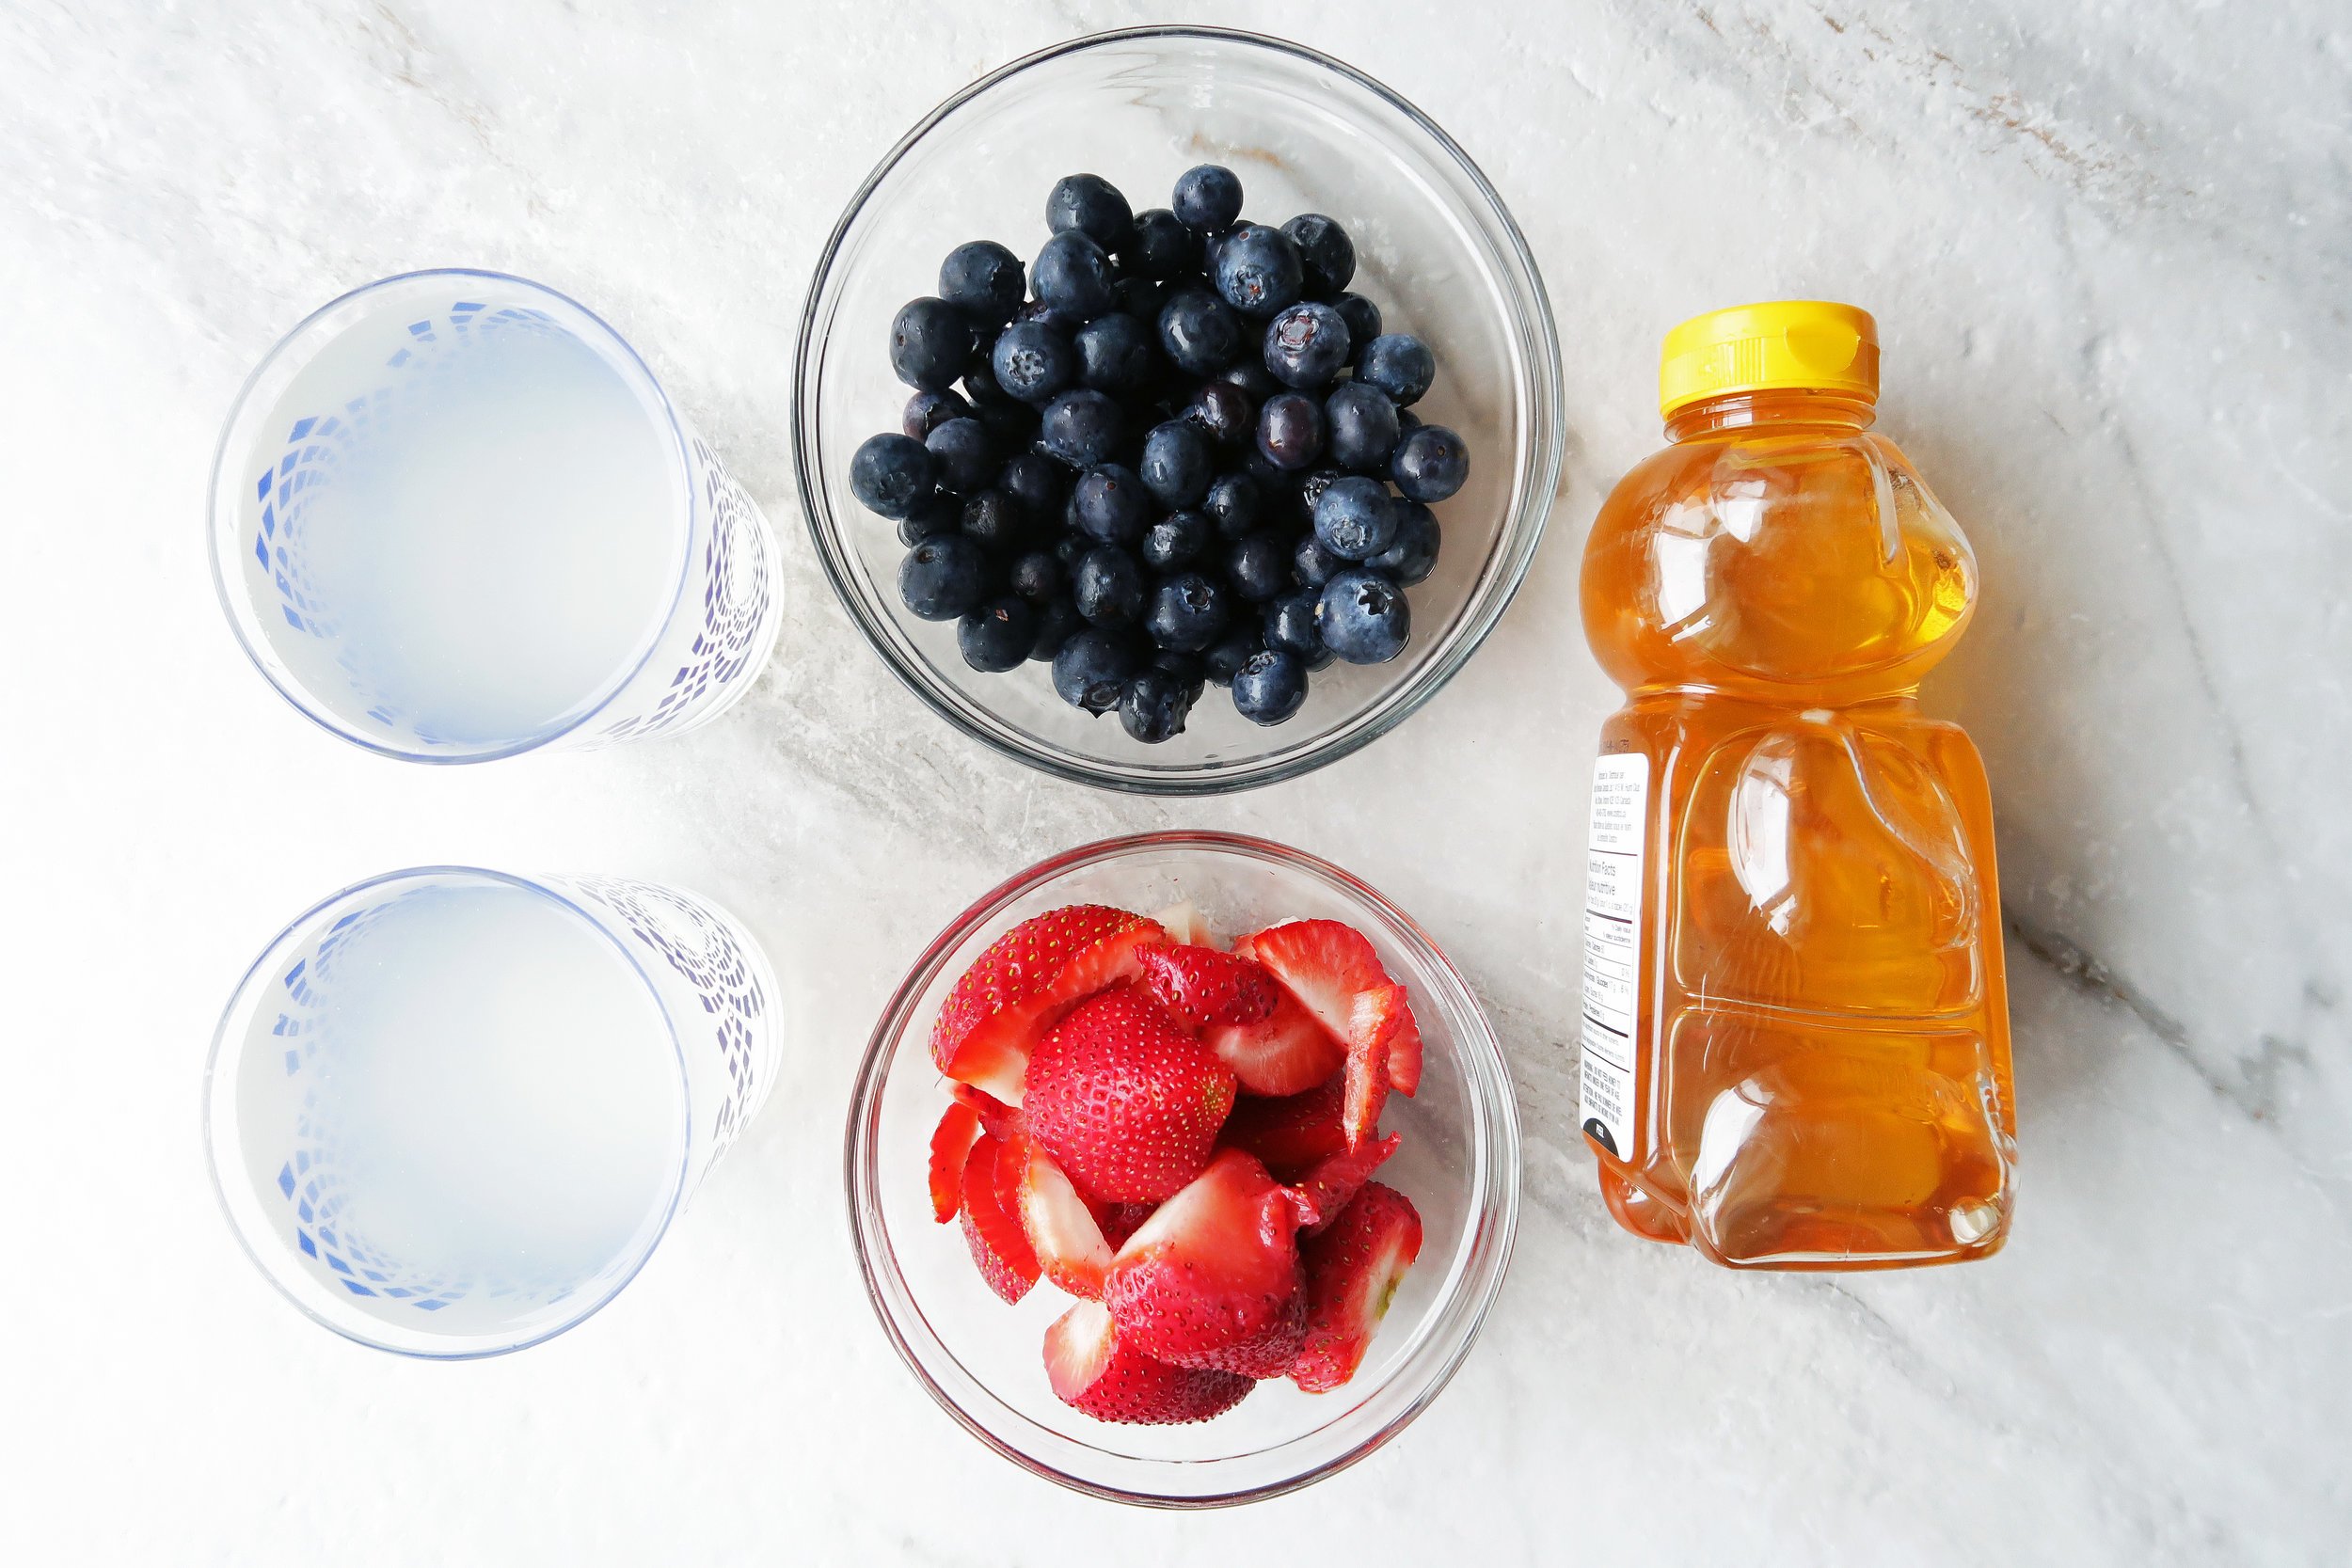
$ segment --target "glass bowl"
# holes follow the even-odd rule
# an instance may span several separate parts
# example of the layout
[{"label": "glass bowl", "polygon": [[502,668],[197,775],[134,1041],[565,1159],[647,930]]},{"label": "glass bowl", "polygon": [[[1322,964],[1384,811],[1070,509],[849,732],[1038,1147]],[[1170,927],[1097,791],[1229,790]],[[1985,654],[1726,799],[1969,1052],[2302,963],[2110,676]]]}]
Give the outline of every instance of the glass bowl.
[{"label": "glass bowl", "polygon": [[[983,1443],[1034,1473],[1092,1496],[1148,1506],[1191,1509],[1253,1500],[1303,1487],[1362,1458],[1402,1429],[1439,1392],[1465,1356],[1504,1275],[1518,1210],[1519,1136],[1511,1085],[1495,1035],[1467,983],[1424,932],[1379,894],[1334,865],[1278,844],[1236,835],[1188,832],[1142,834],[1082,847],[1021,872],[964,911],[922,954],[883,1011],[860,1070],[848,1128],[846,1169],[852,1236],[875,1311],[907,1364],[946,1410]],[[1070,1301],[1043,1281],[1015,1308],[999,1302],[975,1270],[959,1225],[934,1221],[926,1181],[929,1138],[950,1097],[928,1053],[930,1023],[955,980],[988,943],[1019,921],[1066,903],[1099,902],[1148,912],[1189,900],[1224,940],[1294,916],[1343,919],[1372,940],[1390,974],[1407,986],[1426,1048],[1419,1094],[1390,1099],[1382,1125],[1405,1139],[1378,1178],[1408,1196],[1422,1216],[1425,1241],[1354,1380],[1329,1394],[1307,1395],[1286,1382],[1267,1382],[1223,1417],[1190,1426],[1143,1427],[1099,1423],[1055,1400],[1041,1359],[1042,1335]]]},{"label": "glass bowl", "polygon": [[[1461,149],[1410,103],[1353,68],[1295,44],[1243,33],[1193,27],[1144,27],[1084,38],[1012,63],[949,99],[895,147],[852,199],[818,262],[803,320],[796,364],[795,459],[803,507],[823,566],[850,614],[894,673],[947,721],[1003,752],[1062,778],[1141,793],[1206,795],[1296,776],[1371,743],[1429,700],[1470,657],[1502,613],[1534,557],[1557,481],[1562,443],[1559,349],[1534,260],[1499,197]],[[1438,380],[1414,412],[1462,434],[1472,456],[1467,487],[1438,507],[1444,545],[1434,576],[1409,592],[1414,631],[1405,653],[1382,666],[1333,666],[1315,674],[1305,708],[1280,726],[1255,726],[1212,688],[1180,736],[1153,747],[1058,701],[1041,663],[1000,675],[971,671],[959,656],[953,625],[923,623],[903,608],[895,580],[904,552],[892,524],[860,508],[848,488],[849,459],[867,436],[898,429],[910,388],[895,380],[886,353],[893,315],[909,299],[935,293],[940,259],[963,240],[992,236],[1029,259],[1045,238],[1043,201],[1056,179],[1082,168],[1104,175],[1143,208],[1166,205],[1176,176],[1207,161],[1229,165],[1243,178],[1248,216],[1276,223],[1310,210],[1336,217],[1356,240],[1359,267],[1351,287],[1379,304],[1386,330],[1418,334],[1436,351]]]}]

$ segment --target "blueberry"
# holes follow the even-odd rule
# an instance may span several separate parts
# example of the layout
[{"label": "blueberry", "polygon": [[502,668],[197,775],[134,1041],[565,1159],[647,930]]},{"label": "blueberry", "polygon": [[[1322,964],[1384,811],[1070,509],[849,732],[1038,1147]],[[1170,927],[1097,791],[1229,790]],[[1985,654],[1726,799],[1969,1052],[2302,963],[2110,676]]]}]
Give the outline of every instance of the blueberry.
[{"label": "blueberry", "polygon": [[1354,276],[1357,256],[1351,239],[1338,222],[1318,213],[1295,215],[1281,227],[1299,250],[1304,270],[1306,290],[1311,296],[1327,299],[1340,293]]},{"label": "blueberry", "polygon": [[1219,232],[1231,228],[1239,218],[1244,199],[1241,182],[1231,170],[1220,166],[1205,165],[1191,168],[1179,178],[1173,189],[1171,205],[1176,217],[1187,227],[1200,233]]},{"label": "blueberry", "polygon": [[1433,569],[1441,546],[1441,531],[1438,520],[1425,504],[1408,499],[1396,503],[1397,533],[1388,548],[1366,560],[1365,566],[1382,573],[1399,585],[1409,587],[1425,579]]},{"label": "blueberry", "polygon": [[1422,427],[1423,422],[1418,415],[1409,408],[1400,407],[1398,413],[1400,435],[1406,435]]},{"label": "blueberry", "polygon": [[990,436],[978,418],[947,420],[934,429],[924,443],[932,459],[937,483],[948,490],[967,495],[986,486],[994,477],[999,465],[993,461]]},{"label": "blueberry", "polygon": [[1079,359],[1069,340],[1047,323],[1032,321],[1013,323],[999,335],[991,352],[990,368],[994,382],[1006,395],[1040,406],[1072,385],[1078,375]]},{"label": "blueberry", "polygon": [[1057,694],[1067,703],[1097,715],[1116,708],[1136,671],[1137,660],[1125,639],[1089,626],[1073,633],[1053,657],[1053,682]]},{"label": "blueberry", "polygon": [[1348,325],[1352,346],[1351,362],[1360,360],[1365,348],[1382,333],[1382,315],[1376,304],[1362,295],[1351,293],[1341,293],[1329,302]]},{"label": "blueberry", "polygon": [[1232,681],[1233,705],[1243,717],[1263,725],[1279,724],[1295,714],[1307,697],[1308,675],[1301,661],[1292,653],[1269,649],[1257,652],[1237,672]]},{"label": "blueberry", "polygon": [[1144,600],[1143,575],[1133,555],[1113,546],[1098,545],[1081,556],[1073,575],[1073,598],[1082,616],[1095,626],[1118,628],[1131,625],[1142,611]]},{"label": "blueberry", "polygon": [[1293,557],[1293,573],[1299,583],[1308,588],[1320,588],[1333,576],[1350,563],[1327,550],[1311,533],[1297,545]]},{"label": "blueberry", "polygon": [[1234,309],[1248,317],[1264,319],[1301,298],[1304,266],[1296,245],[1282,231],[1261,225],[1245,225],[1227,237],[1216,248],[1215,280],[1218,293]]},{"label": "blueberry", "polygon": [[1044,452],[1073,467],[1085,468],[1109,458],[1123,432],[1123,420],[1118,405],[1107,395],[1089,388],[1058,394],[1044,409],[1038,440]]},{"label": "blueberry", "polygon": [[1134,218],[1134,240],[1122,258],[1130,274],[1148,279],[1166,280],[1188,269],[1197,254],[1198,240],[1169,209],[1151,209]]},{"label": "blueberry", "polygon": [[1263,356],[1241,358],[1218,373],[1218,378],[1237,387],[1259,404],[1283,390],[1283,386],[1267,371],[1263,362]]},{"label": "blueberry", "polygon": [[924,620],[940,621],[955,619],[978,604],[987,594],[989,573],[985,555],[978,546],[960,533],[945,533],[925,540],[911,549],[899,566],[898,582],[902,599],[911,611]]},{"label": "blueberry", "polygon": [[902,432],[916,441],[924,440],[939,425],[955,419],[972,417],[973,409],[963,398],[952,390],[935,391],[918,389],[909,400],[902,418]]},{"label": "blueberry", "polygon": [[1073,337],[1085,324],[1087,318],[1072,311],[1056,308],[1041,301],[1034,300],[1020,306],[1013,318],[1015,323],[1035,323],[1048,326],[1066,337]]},{"label": "blueberry", "polygon": [[1347,476],[1344,470],[1326,466],[1311,470],[1298,478],[1295,492],[1298,515],[1303,524],[1311,525],[1314,509],[1325,490],[1333,483]]},{"label": "blueberry", "polygon": [[907,518],[917,504],[931,493],[935,483],[934,465],[926,445],[901,433],[872,436],[858,448],[850,462],[849,477],[851,493],[863,506],[887,518]]},{"label": "blueberry", "polygon": [[1209,440],[1192,425],[1175,420],[1155,426],[1145,437],[1140,470],[1146,485],[1162,505],[1172,510],[1193,506],[1204,498],[1213,474]]},{"label": "blueberry", "polygon": [[1165,672],[1182,684],[1188,704],[1199,701],[1206,683],[1206,667],[1202,655],[1177,650],[1162,648],[1152,656],[1152,668]]},{"label": "blueberry", "polygon": [[1032,267],[1031,280],[1038,301],[1051,309],[1084,323],[1112,309],[1114,278],[1110,260],[1103,246],[1084,233],[1073,230],[1057,233],[1040,249]]},{"label": "blueberry", "polygon": [[1401,408],[1419,400],[1427,390],[1435,376],[1435,361],[1430,350],[1419,339],[1408,334],[1387,334],[1371,340],[1358,362],[1357,378],[1385,390]]},{"label": "blueberry", "polygon": [[1218,444],[1232,446],[1248,440],[1254,432],[1256,412],[1254,401],[1239,388],[1218,379],[1204,382],[1178,416]]},{"label": "blueberry", "polygon": [[1075,531],[1073,516],[1065,534],[1053,546],[1054,553],[1067,575],[1074,577],[1079,562],[1087,552],[1096,546],[1095,542],[1082,532]]},{"label": "blueberry", "polygon": [[1030,603],[1020,597],[1007,596],[993,599],[963,614],[958,626],[958,646],[966,664],[978,672],[1004,672],[1016,668],[1027,657],[1038,632],[1038,612]]},{"label": "blueberry", "polygon": [[1018,501],[998,488],[984,488],[972,495],[962,505],[960,522],[961,533],[1000,558],[1015,553],[1029,531],[1026,518]]},{"label": "blueberry", "polygon": [[904,305],[894,318],[891,333],[891,359],[894,371],[900,381],[929,390],[946,391],[971,363],[974,337],[970,320],[944,299],[920,298]]},{"label": "blueberry", "polygon": [[1033,443],[1039,429],[1039,411],[1027,404],[1008,401],[976,405],[975,417],[984,428],[995,451],[1015,451]]},{"label": "blueberry", "polygon": [[1272,599],[1290,587],[1291,547],[1287,541],[1274,531],[1262,529],[1247,535],[1230,546],[1226,560],[1227,576],[1234,591],[1244,598],[1257,603]]},{"label": "blueberry", "polygon": [[1362,562],[1389,547],[1398,531],[1395,503],[1382,482],[1358,475],[1337,479],[1325,487],[1312,506],[1313,535],[1326,549],[1351,562]]},{"label": "blueberry", "polygon": [[1080,173],[1064,177],[1054,185],[1046,203],[1046,222],[1056,235],[1073,230],[1083,233],[1104,250],[1118,250],[1128,244],[1133,234],[1133,214],[1127,198],[1111,184],[1097,175]]},{"label": "blueberry", "polygon": [[1151,498],[1144,482],[1131,469],[1117,464],[1101,464],[1081,474],[1073,490],[1072,509],[1079,529],[1096,543],[1132,546],[1142,539],[1151,519]]},{"label": "blueberry", "polygon": [[1160,582],[1152,591],[1144,622],[1146,634],[1160,647],[1197,653],[1211,645],[1225,628],[1232,614],[1225,588],[1200,573],[1185,573]]},{"label": "blueberry", "polygon": [[1367,473],[1385,473],[1401,434],[1397,407],[1384,391],[1365,381],[1350,381],[1333,388],[1326,402],[1328,449],[1332,460],[1345,467]]},{"label": "blueberry", "polygon": [[1234,360],[1243,346],[1242,325],[1223,300],[1204,290],[1194,288],[1178,291],[1161,310],[1157,324],[1161,345],[1169,360],[1181,370],[1196,375],[1212,375]]},{"label": "blueberry", "polygon": [[1446,427],[1423,424],[1402,438],[1391,462],[1391,476],[1399,488],[1408,499],[1425,503],[1442,500],[1458,492],[1469,475],[1469,454],[1460,436]]},{"label": "blueberry", "polygon": [[1043,661],[1052,659],[1078,630],[1086,625],[1069,595],[1063,594],[1049,600],[1039,610],[1036,634],[1027,656],[1031,660]]},{"label": "blueberry", "polygon": [[1259,444],[1254,441],[1241,455],[1239,470],[1253,482],[1261,496],[1263,517],[1269,521],[1279,520],[1286,501],[1295,500],[1303,476],[1281,466],[1269,457]]},{"label": "blueberry", "polygon": [[1258,451],[1279,470],[1294,471],[1306,468],[1322,453],[1326,434],[1322,404],[1295,391],[1280,393],[1269,399],[1261,409],[1256,438]]},{"label": "blueberry", "polygon": [[1246,473],[1234,472],[1220,475],[1212,481],[1200,508],[1223,538],[1238,539],[1255,528],[1262,509],[1262,498],[1258,484]]},{"label": "blueberry", "polygon": [[1265,646],[1294,654],[1311,667],[1313,660],[1326,653],[1315,625],[1315,610],[1320,595],[1311,589],[1282,594],[1265,605],[1261,614]]},{"label": "blueberry", "polygon": [[1043,605],[1060,596],[1067,583],[1067,572],[1055,553],[1049,550],[1036,549],[1020,555],[1013,562],[1009,574],[1009,583],[1013,593],[1033,604]]},{"label": "blueberry", "polygon": [[1285,308],[1269,323],[1263,339],[1263,358],[1269,372],[1284,385],[1295,388],[1319,388],[1330,383],[1347,364],[1350,337],[1344,322],[1331,307],[1314,302],[1304,302]]},{"label": "blueberry", "polygon": [[1368,570],[1355,569],[1340,573],[1323,587],[1317,610],[1317,627],[1325,645],[1341,658],[1355,664],[1379,663],[1394,657],[1406,643],[1410,628],[1409,607],[1405,594],[1387,578]]},{"label": "blueberry", "polygon": [[901,544],[911,547],[930,537],[943,533],[956,531],[960,525],[961,509],[955,498],[935,492],[916,504],[908,516],[898,523],[897,534]]},{"label": "blueberry", "polygon": [[955,247],[943,261],[939,276],[939,295],[976,322],[997,326],[1009,321],[1025,299],[1025,277],[1021,260],[1009,249],[993,241],[973,241]]},{"label": "blueberry", "polygon": [[1230,686],[1238,671],[1255,655],[1264,647],[1260,626],[1250,622],[1246,622],[1230,627],[1222,637],[1200,656],[1204,672],[1211,682],[1220,686]]},{"label": "blueberry", "polygon": [[1177,510],[1152,524],[1145,534],[1138,550],[1144,564],[1157,571],[1169,571],[1190,565],[1206,552],[1216,533],[1213,526],[1201,512],[1191,510]]},{"label": "blueberry", "polygon": [[1173,292],[1168,283],[1133,276],[1120,277],[1114,286],[1114,305],[1116,309],[1146,323],[1154,323]]},{"label": "blueberry", "polygon": [[1160,363],[1155,330],[1141,319],[1117,310],[1096,318],[1080,331],[1076,340],[1078,379],[1084,386],[1113,393],[1130,392],[1147,384]]},{"label": "blueberry", "polygon": [[1153,666],[1134,676],[1123,692],[1119,708],[1120,723],[1128,735],[1137,742],[1159,744],[1183,732],[1195,694],[1180,676]]},{"label": "blueberry", "polygon": [[1253,618],[1246,618],[1240,625],[1232,626],[1199,657],[1213,682],[1220,687],[1231,687],[1233,678],[1249,660],[1265,649],[1265,640]]},{"label": "blueberry", "polygon": [[1066,497],[1068,470],[1041,453],[1024,451],[1009,460],[998,478],[998,486],[1020,502],[1033,524],[1058,523]]}]

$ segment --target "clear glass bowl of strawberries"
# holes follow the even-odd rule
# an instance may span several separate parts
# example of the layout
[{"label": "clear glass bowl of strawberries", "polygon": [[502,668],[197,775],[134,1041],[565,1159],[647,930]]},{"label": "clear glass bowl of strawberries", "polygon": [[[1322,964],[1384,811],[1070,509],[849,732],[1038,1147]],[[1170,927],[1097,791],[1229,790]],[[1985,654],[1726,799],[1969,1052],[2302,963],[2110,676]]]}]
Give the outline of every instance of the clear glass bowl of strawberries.
[{"label": "clear glass bowl of strawberries", "polygon": [[1426,1406],[1462,1361],[1504,1273],[1518,1206],[1518,1132],[1509,1081],[1495,1036],[1469,986],[1426,934],[1380,895],[1332,864],[1263,839],[1170,832],[1097,843],[1029,868],[968,909],[919,958],[882,1015],[861,1069],[847,1142],[851,1226],[869,1292],[886,1330],[924,1386],[974,1434],[1023,1466],[1080,1491],[1151,1506],[1204,1506],[1260,1498],[1308,1484],[1371,1452]]}]

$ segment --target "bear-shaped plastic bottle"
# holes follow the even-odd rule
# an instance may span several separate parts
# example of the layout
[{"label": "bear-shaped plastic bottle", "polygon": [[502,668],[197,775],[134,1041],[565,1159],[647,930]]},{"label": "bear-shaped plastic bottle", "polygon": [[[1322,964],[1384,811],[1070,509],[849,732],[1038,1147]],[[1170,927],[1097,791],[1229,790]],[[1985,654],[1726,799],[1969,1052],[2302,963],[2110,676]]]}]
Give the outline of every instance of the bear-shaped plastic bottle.
[{"label": "bear-shaped plastic bottle", "polygon": [[2014,1111],[1991,804],[1981,759],[1961,728],[1922,715],[1915,688],[1967,627],[1979,591],[1975,560],[1959,529],[1892,441],[1872,432],[1879,356],[1873,318],[1849,305],[1785,301],[1716,311],[1675,327],[1662,349],[1661,406],[1670,443],[1617,484],[1592,528],[1582,566],[1582,618],[1593,653],[1629,699],[1603,727],[1589,843],[1581,1118],[1611,1212],[1629,1229],[1740,1268],[1861,1269],[1969,1260],[2001,1246],[2011,1212]]}]

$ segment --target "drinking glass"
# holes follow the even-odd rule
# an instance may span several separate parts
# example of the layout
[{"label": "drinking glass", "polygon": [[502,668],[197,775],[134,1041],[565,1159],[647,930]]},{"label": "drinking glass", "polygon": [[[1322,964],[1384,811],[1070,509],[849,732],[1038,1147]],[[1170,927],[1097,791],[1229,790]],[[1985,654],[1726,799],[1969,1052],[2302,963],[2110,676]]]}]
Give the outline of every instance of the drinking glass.
[{"label": "drinking glass", "polygon": [[277,1287],[315,1321],[362,1343],[419,1356],[463,1359],[517,1350],[572,1327],[612,1299],[640,1269],[696,1185],[757,1109],[775,1074],[777,989],[764,954],[735,920],[700,897],[666,886],[609,877],[515,875],[468,866],[429,866],[388,873],[336,893],[292,922],[247,972],[222,1016],[206,1072],[205,1134],[216,1192],[243,1245]]},{"label": "drinking glass", "polygon": [[343,295],[303,321],[261,362],[237,399],[220,441],[210,495],[209,539],[215,585],[236,635],[258,668],[299,711],[331,732],[383,754],[419,762],[461,763],[685,730],[714,717],[753,684],[774,640],[781,610],[776,543],[757,508],[678,413],[633,348],[584,306],[538,284],[499,273],[450,268],[394,276]]}]

